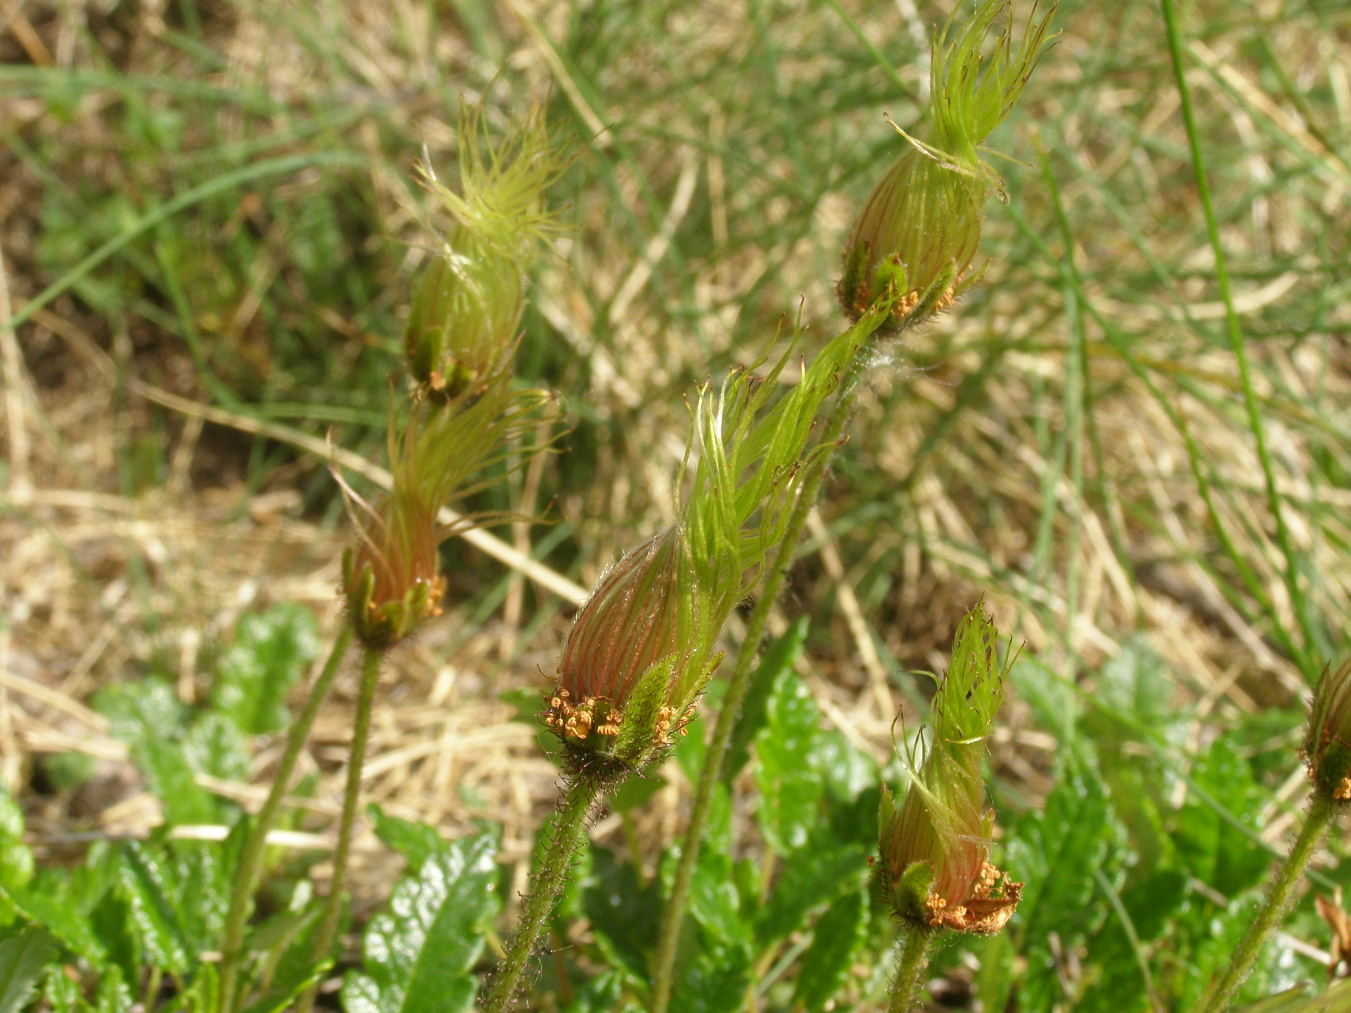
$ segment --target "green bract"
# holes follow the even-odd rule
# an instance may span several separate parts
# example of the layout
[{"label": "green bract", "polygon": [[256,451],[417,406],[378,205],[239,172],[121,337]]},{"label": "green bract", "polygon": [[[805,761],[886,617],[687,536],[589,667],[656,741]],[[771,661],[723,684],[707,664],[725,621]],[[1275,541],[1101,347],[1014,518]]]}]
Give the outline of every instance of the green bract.
[{"label": "green bract", "polygon": [[[929,144],[899,130],[910,145],[879,182],[858,219],[846,250],[838,293],[845,312],[854,320],[889,292],[894,299],[891,325],[898,328],[917,322],[950,305],[980,274],[974,263],[981,233],[983,201],[998,176],[980,159],[980,144],[1011,110],[1031,72],[1051,41],[1047,34],[1054,3],[1041,20],[1030,17],[1019,47],[1012,47],[1012,4],[985,0],[962,31],[954,36],[954,22],[950,19],[934,41],[930,75],[929,111],[934,139]],[[990,52],[981,55],[992,28],[997,32]]]}]

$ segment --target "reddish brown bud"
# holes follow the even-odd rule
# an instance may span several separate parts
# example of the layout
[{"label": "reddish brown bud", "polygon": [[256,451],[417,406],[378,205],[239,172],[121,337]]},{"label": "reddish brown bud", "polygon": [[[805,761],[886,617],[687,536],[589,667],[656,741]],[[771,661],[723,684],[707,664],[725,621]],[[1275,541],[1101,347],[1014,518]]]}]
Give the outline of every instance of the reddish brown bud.
[{"label": "reddish brown bud", "polygon": [[671,736],[683,729],[701,671],[693,573],[686,545],[678,528],[671,528],[621,558],[601,579],[591,597],[579,612],[565,644],[555,689],[548,700],[545,721],[563,740],[587,745],[590,749],[634,763],[670,742]]}]

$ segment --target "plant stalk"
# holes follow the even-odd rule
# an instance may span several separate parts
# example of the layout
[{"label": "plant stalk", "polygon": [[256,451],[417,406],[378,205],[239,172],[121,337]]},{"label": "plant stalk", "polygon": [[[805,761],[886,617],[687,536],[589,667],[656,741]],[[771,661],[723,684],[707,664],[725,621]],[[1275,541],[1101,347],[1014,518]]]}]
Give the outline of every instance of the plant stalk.
[{"label": "plant stalk", "polygon": [[313,683],[301,713],[289,731],[286,745],[264,804],[258,812],[244,842],[232,889],[223,932],[219,990],[217,1006],[218,1013],[233,1013],[236,1003],[244,930],[261,874],[268,834],[274,825],[282,803],[287,794],[298,758],[308,739],[309,733],[351,643],[353,633],[349,624],[344,623],[335,639],[325,664]]},{"label": "plant stalk", "polygon": [[914,1007],[919,996],[924,972],[927,967],[930,944],[937,933],[917,928],[907,928],[896,978],[893,982],[887,1013],[906,1013]]},{"label": "plant stalk", "polygon": [[694,792],[689,819],[682,841],[670,898],[663,911],[654,968],[652,1013],[667,1013],[672,995],[677,944],[715,784],[722,783],[721,771],[750,682],[768,622],[784,582],[809,515],[816,502],[834,448],[841,441],[851,413],[854,387],[862,370],[865,342],[854,352],[826,421],[821,442],[826,448],[802,486],[779,548],[767,571],[765,584],[748,621],[746,633],[714,728]]},{"label": "plant stalk", "polygon": [[1290,906],[1294,887],[1302,878],[1306,868],[1338,812],[1339,803],[1317,792],[1313,797],[1297,838],[1287,858],[1274,872],[1264,904],[1240,941],[1223,976],[1211,991],[1202,1013],[1219,1013],[1229,1005],[1260,954],[1265,938],[1277,924]]},{"label": "plant stalk", "polygon": [[[333,869],[330,891],[313,944],[312,957],[317,962],[327,960],[332,949],[343,907],[343,893],[354,830],[356,813],[360,798],[360,787],[383,651],[367,647],[365,652],[349,752],[345,790],[338,835],[333,858]],[[296,1010],[306,1013],[313,1007],[317,983],[301,997]]]},{"label": "plant stalk", "polygon": [[544,859],[533,877],[533,883],[521,913],[517,930],[507,950],[504,960],[493,977],[489,993],[481,1008],[483,1013],[504,1013],[516,993],[542,930],[562,890],[576,851],[584,820],[600,793],[603,782],[597,778],[573,777],[560,795],[550,832],[552,839],[544,850]]}]

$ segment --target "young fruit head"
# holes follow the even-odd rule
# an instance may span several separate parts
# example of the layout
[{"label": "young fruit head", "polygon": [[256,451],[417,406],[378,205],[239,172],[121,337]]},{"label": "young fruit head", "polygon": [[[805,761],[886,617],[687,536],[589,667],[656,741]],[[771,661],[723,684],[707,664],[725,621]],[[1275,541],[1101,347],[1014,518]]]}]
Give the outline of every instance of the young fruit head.
[{"label": "young fruit head", "polygon": [[1014,913],[1023,885],[1010,881],[988,859],[994,816],[987,806],[980,771],[985,742],[1002,698],[1002,685],[1007,669],[998,662],[997,633],[989,619],[978,611],[966,615],[955,638],[951,665],[932,702],[929,745],[920,757],[910,757],[910,785],[900,806],[884,788],[879,816],[879,877],[895,914],[919,929],[948,928],[964,932],[997,933]]}]

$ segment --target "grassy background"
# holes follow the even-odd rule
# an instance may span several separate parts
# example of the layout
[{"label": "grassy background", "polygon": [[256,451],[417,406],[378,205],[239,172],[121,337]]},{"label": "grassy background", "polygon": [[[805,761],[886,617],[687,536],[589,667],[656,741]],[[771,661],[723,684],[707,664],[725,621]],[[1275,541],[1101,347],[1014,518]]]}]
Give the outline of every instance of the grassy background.
[{"label": "grassy background", "polygon": [[[457,104],[483,100],[495,129],[538,100],[561,130],[589,139],[555,194],[576,229],[543,265],[526,319],[520,376],[564,394],[572,427],[563,451],[516,475],[498,499],[548,516],[497,534],[576,586],[666,522],[694,384],[734,362],[758,358],[794,313],[822,336],[839,326],[832,290],[851,217],[902,144],[881,116],[912,126],[926,81],[927,34],[947,5],[788,2],[268,4],[145,1],[14,5],[0,17],[0,317],[19,321],[4,331],[3,654],[0,725],[4,777],[26,805],[33,844],[55,862],[88,834],[143,833],[160,815],[106,722],[83,704],[108,682],[159,672],[187,703],[202,699],[239,618],[274,601],[300,600],[335,627],[337,558],[347,536],[323,438],[378,463],[409,280],[426,257],[430,209],[411,172],[421,153],[452,174]],[[1123,762],[1154,764],[1180,784],[1216,737],[1236,742],[1260,785],[1249,830],[1255,849],[1280,847],[1300,800],[1299,727],[1307,682],[1351,640],[1351,493],[1346,464],[1351,425],[1351,202],[1351,27],[1337,2],[1196,3],[1182,10],[1184,60],[1250,380],[1243,380],[1200,204],[1161,15],[1153,3],[1062,4],[1060,37],[1010,121],[993,136],[1010,203],[988,208],[985,280],[952,312],[891,349],[873,372],[782,612],[812,617],[803,675],[830,723],[882,758],[898,707],[923,685],[907,671],[940,668],[959,614],[980,597],[1074,711],[1120,691],[1122,658],[1155,672],[1122,720],[1168,719],[1171,739],[1125,749]],[[520,859],[553,789],[554,771],[497,693],[543,684],[571,615],[566,584],[548,589],[470,545],[447,546],[451,591],[446,615],[397,655],[384,683],[366,792],[451,834],[484,815],[507,824],[506,855]],[[1001,809],[1036,808],[1067,735],[1114,741],[1111,728],[1062,724],[1016,681],[995,748]],[[319,815],[336,812],[347,686],[321,722],[312,759]],[[683,786],[666,788],[627,827],[651,857],[678,827]],[[354,890],[367,906],[383,897],[390,877],[379,844],[360,840]],[[1327,932],[1310,916],[1299,923],[1306,949],[1327,950]],[[213,788],[248,802],[261,790],[245,777]]]}]

